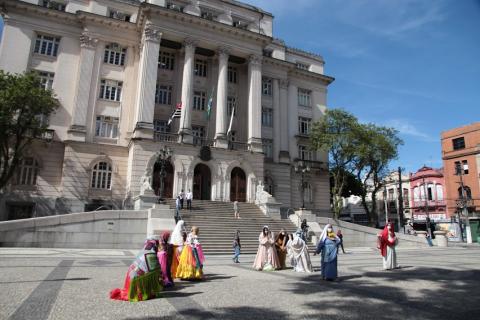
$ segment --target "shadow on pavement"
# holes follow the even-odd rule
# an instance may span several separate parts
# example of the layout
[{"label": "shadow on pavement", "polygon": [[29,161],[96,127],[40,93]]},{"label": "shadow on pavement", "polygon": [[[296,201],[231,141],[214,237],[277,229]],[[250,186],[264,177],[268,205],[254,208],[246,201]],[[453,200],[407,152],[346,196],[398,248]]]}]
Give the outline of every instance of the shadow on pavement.
[{"label": "shadow on pavement", "polygon": [[14,284],[25,283],[42,282],[46,282],[65,281],[84,281],[92,279],[90,278],[67,278],[65,279],[56,279],[38,280],[21,281],[5,282],[0,282],[0,284]]},{"label": "shadow on pavement", "polygon": [[[314,275],[300,279],[288,291],[295,294],[306,295],[319,294],[319,302],[303,304],[309,309],[316,310],[317,314],[312,318],[319,318],[327,316],[331,319],[360,318],[385,319],[473,319],[475,314],[480,314],[480,289],[480,270],[464,270],[460,271],[437,268],[413,267],[406,269],[404,268],[390,271],[372,272],[366,272],[357,276],[339,277],[337,281],[332,282],[322,281],[320,275]],[[420,286],[415,286],[416,282]]]}]

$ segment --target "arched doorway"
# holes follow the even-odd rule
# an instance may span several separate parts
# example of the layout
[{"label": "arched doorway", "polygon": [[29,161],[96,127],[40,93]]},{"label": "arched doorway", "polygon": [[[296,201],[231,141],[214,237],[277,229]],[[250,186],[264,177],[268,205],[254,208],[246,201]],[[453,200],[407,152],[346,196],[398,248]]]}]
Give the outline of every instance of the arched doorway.
[{"label": "arched doorway", "polygon": [[[171,163],[169,161],[165,167],[166,175],[164,181],[164,195],[163,193],[164,198],[173,198],[173,189],[174,173],[174,169]],[[154,165],[152,184],[152,188],[154,191],[155,195],[159,196],[160,192],[160,172],[161,168],[159,163],[157,161]]]},{"label": "arched doorway", "polygon": [[246,202],[246,193],[247,188],[246,177],[245,172],[240,168],[236,167],[232,170],[231,174],[230,187],[230,201]]},{"label": "arched doorway", "polygon": [[211,172],[208,166],[204,164],[197,164],[194,170],[193,193],[194,199],[205,200],[211,200]]}]

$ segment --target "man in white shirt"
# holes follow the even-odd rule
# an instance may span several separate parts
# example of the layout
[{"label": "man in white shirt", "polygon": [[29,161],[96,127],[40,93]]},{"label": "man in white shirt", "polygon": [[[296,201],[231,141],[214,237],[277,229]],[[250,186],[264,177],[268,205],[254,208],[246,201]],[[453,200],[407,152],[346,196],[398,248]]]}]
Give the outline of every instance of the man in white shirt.
[{"label": "man in white shirt", "polygon": [[186,192],[187,208],[188,210],[192,210],[192,201],[193,195],[190,189],[189,189],[187,193]]}]

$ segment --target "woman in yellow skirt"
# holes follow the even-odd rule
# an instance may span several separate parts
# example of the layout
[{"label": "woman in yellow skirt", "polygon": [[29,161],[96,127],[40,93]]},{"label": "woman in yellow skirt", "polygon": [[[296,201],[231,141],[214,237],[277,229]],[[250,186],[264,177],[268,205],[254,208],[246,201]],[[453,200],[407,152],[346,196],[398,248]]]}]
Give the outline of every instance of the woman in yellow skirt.
[{"label": "woman in yellow skirt", "polygon": [[190,233],[188,235],[180,257],[179,262],[176,273],[176,277],[181,279],[188,280],[201,280],[203,277],[203,265],[205,260],[203,252],[202,247],[198,239],[199,227],[193,226]]}]

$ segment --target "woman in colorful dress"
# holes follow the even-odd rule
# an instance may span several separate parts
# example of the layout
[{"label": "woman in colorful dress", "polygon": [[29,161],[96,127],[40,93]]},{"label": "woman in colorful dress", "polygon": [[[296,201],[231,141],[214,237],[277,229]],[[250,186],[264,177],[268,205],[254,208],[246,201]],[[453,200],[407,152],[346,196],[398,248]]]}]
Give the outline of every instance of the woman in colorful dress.
[{"label": "woman in colorful dress", "polygon": [[259,236],[259,246],[253,265],[253,269],[260,271],[272,271],[281,267],[280,266],[275,248],[275,243],[274,238],[268,226],[264,226],[262,231]]},{"label": "woman in colorful dress", "polygon": [[337,278],[337,264],[338,246],[340,245],[341,241],[334,232],[331,224],[327,224],[323,230],[318,243],[316,251],[316,254],[321,254],[321,269],[322,279],[332,281]]},{"label": "woman in colorful dress", "polygon": [[147,239],[142,250],[137,255],[127,272],[123,288],[119,288],[113,289],[110,293],[110,298],[116,300],[132,301],[133,302],[142,301],[158,297],[163,289],[161,281],[162,276],[157,257],[157,241],[154,239]]},{"label": "woman in colorful dress", "polygon": [[199,280],[203,279],[203,265],[205,260],[203,252],[202,247],[198,239],[199,227],[193,226],[190,233],[188,235],[180,257],[179,263],[176,274],[176,277],[185,280]]},{"label": "woman in colorful dress", "polygon": [[169,287],[173,286],[173,280],[171,274],[171,267],[173,256],[173,246],[169,243],[170,233],[168,231],[163,233],[159,243],[159,247],[157,255],[161,268],[163,284],[164,287]]},{"label": "woman in colorful dress", "polygon": [[383,260],[383,270],[390,270],[398,268],[395,248],[398,243],[398,240],[395,235],[394,228],[392,223],[388,223],[385,227],[381,234],[378,235],[378,244],[377,246],[382,256]]},{"label": "woman in colorful dress", "polygon": [[172,277],[176,278],[176,273],[179,262],[180,256],[181,253],[184,245],[184,241],[185,241],[182,235],[184,228],[184,222],[183,220],[179,220],[176,225],[171,235],[169,242],[172,246],[172,251],[173,253],[171,267],[171,273]]}]

